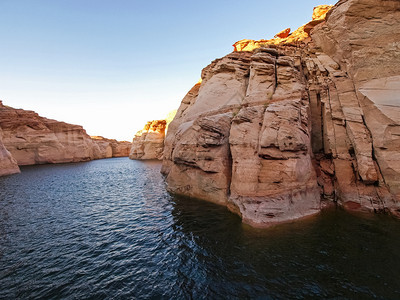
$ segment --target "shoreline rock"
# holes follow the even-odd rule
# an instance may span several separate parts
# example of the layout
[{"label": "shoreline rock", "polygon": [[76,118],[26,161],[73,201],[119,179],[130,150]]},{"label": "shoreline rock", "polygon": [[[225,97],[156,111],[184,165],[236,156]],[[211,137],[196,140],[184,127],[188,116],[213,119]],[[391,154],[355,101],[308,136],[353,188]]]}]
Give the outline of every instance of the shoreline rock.
[{"label": "shoreline rock", "polygon": [[166,119],[160,120],[155,120],[147,122],[143,129],[137,132],[134,137],[132,142],[132,146],[129,154],[129,158],[135,160],[145,160],[156,159],[161,160],[163,156],[165,135],[167,131],[169,123],[170,123],[176,114],[176,109],[167,115]]},{"label": "shoreline rock", "polygon": [[319,212],[326,202],[333,201],[348,209],[390,213],[400,216],[400,117],[398,91],[400,91],[400,50],[394,51],[400,30],[400,3],[392,1],[341,0],[334,6],[321,6],[314,9],[313,20],[289,35],[284,31],[271,40],[242,40],[234,44],[234,52],[214,61],[202,71],[202,82],[195,85],[184,98],[165,138],[164,157],[162,170],[170,192],[221,204],[242,217],[243,222],[259,228],[305,217]]},{"label": "shoreline rock", "polygon": [[[2,144],[11,156],[11,161],[15,160],[18,165],[28,165],[54,163],[60,163],[77,162],[110,157],[128,156],[131,142],[120,142],[113,140],[102,138],[91,138],[81,126],[67,123],[45,118],[40,116],[35,112],[21,109],[17,109],[4,105],[0,100],[0,127],[2,131]],[[6,152],[2,151],[4,157],[8,157]],[[4,163],[1,163],[2,169],[6,169]],[[4,170],[2,173],[7,174]]]}]

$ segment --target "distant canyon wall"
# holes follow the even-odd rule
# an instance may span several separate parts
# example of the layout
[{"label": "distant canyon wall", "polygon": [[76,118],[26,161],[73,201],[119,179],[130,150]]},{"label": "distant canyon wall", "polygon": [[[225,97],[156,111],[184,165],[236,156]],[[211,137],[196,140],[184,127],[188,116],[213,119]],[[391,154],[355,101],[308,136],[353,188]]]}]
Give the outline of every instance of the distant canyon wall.
[{"label": "distant canyon wall", "polygon": [[384,212],[400,215],[400,136],[399,98],[400,72],[399,61],[400,1],[344,0],[333,6],[321,6],[314,9],[313,20],[292,33],[285,29],[272,40],[243,40],[234,44],[235,52],[214,61],[202,71],[202,82],[195,85],[183,99],[176,115],[166,134],[162,172],[165,174],[169,192],[207,200],[223,205],[242,217],[244,222],[259,228],[315,214],[326,204],[336,202],[348,209]]},{"label": "distant canyon wall", "polygon": [[[103,158],[121,156],[128,156],[131,144],[128,142],[120,142],[100,137],[91,138],[81,126],[49,119],[39,116],[36,112],[20,109],[16,109],[4,105],[0,100],[0,126],[2,133],[2,147],[8,151],[2,151],[2,157],[8,157],[7,152],[12,156],[8,159],[2,159],[0,165],[2,170],[8,169],[9,161],[15,162],[19,165],[28,165],[52,163],[62,163],[86,161]],[[3,171],[4,175],[12,172]]]},{"label": "distant canyon wall", "polygon": [[176,114],[176,110],[169,113],[165,119],[159,120],[155,120],[147,122],[143,129],[137,132],[134,137],[132,143],[131,152],[130,150],[129,158],[135,160],[139,160],[156,159],[161,160],[163,156],[165,135],[167,131],[169,123],[170,123]]},{"label": "distant canyon wall", "polygon": [[0,176],[1,176],[18,173],[20,172],[17,162],[12,156],[10,152],[6,149],[2,141],[2,131],[0,127]]}]

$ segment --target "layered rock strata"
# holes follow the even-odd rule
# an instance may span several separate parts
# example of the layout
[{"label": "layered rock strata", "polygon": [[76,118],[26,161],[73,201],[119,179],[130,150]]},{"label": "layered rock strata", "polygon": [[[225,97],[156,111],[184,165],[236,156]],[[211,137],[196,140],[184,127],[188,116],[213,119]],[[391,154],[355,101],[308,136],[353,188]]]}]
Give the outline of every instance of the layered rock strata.
[{"label": "layered rock strata", "polygon": [[147,123],[142,130],[138,131],[133,138],[131,150],[129,156],[130,159],[161,159],[163,154],[164,147],[164,143],[166,124],[166,120],[155,120],[147,122]]},{"label": "layered rock strata", "polygon": [[[395,1],[348,0],[339,2],[328,12],[329,6],[314,9],[314,16],[327,15],[327,22],[318,17],[300,29],[307,34],[295,44],[285,38],[277,37],[273,43],[255,41],[247,43],[252,47],[243,47],[242,41],[235,45],[235,52],[214,61],[202,71],[202,84],[196,84],[184,98],[175,118],[170,125],[165,141],[163,168],[169,191],[226,205],[230,210],[240,215],[245,223],[261,227],[303,217],[317,213],[326,202],[335,201],[347,208],[374,211],[389,211],[397,215],[400,210],[399,177],[400,152],[398,115],[389,109],[397,110],[400,102],[398,96],[400,71],[397,63],[399,52],[390,50],[397,45],[392,34],[398,37],[400,4]],[[352,54],[340,53],[347,48]],[[383,62],[377,66],[375,59]]]},{"label": "layered rock strata", "polygon": [[128,157],[133,143],[126,141],[118,141],[114,139],[108,139],[101,136],[91,136],[92,141],[94,142],[93,153],[93,159],[109,158],[114,157]]},{"label": "layered rock strata", "polygon": [[[0,127],[3,133],[2,140],[5,147],[16,161],[20,165],[27,165],[51,163],[61,163],[87,161],[94,159],[125,155],[127,156],[130,146],[130,142],[119,142],[112,140],[102,139],[101,143],[98,139],[92,139],[81,126],[70,124],[49,119],[39,116],[36,112],[20,109],[16,109],[4,105],[0,101]],[[107,148],[111,149],[110,153]]]},{"label": "layered rock strata", "polygon": [[164,141],[168,126],[176,114],[176,109],[167,115],[166,119],[160,120],[155,120],[147,122],[143,129],[137,132],[134,137],[132,142],[132,146],[129,154],[129,158],[135,160],[158,159],[162,159],[164,148]]},{"label": "layered rock strata", "polygon": [[20,172],[17,162],[12,156],[10,153],[5,147],[2,141],[2,131],[0,127],[0,176],[1,176],[18,173]]},{"label": "layered rock strata", "polygon": [[[312,34],[313,39],[323,52],[337,62],[341,70],[347,74],[348,78],[344,81],[343,77],[333,76],[332,80],[339,91],[339,100],[342,105],[347,135],[351,137],[354,154],[357,162],[356,166],[362,180],[388,186],[396,201],[400,198],[400,59],[400,2],[393,0],[384,1],[362,0],[354,1],[339,1],[328,15],[327,21],[319,26]],[[371,194],[366,200],[380,198],[384,209],[390,202],[389,195],[381,193],[377,195]]]},{"label": "layered rock strata", "polygon": [[292,32],[291,33],[290,28],[285,29],[275,35],[276,36],[272,39],[267,40],[263,39],[259,40],[254,40],[244,39],[237,42],[233,45],[235,51],[252,51],[266,44],[272,44],[276,45],[289,44],[296,45],[300,46],[301,43],[308,42],[311,40],[310,35],[310,31],[317,25],[324,22],[327,14],[333,6],[331,5],[321,5],[314,8],[312,17],[311,21]]}]

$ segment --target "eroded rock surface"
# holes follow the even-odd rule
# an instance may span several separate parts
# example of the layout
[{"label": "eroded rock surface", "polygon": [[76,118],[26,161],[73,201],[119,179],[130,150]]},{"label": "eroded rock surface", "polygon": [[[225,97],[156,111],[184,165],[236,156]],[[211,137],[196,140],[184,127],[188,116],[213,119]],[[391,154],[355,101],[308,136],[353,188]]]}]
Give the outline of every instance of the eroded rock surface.
[{"label": "eroded rock surface", "polygon": [[333,6],[331,5],[321,5],[314,8],[312,17],[311,21],[292,32],[290,32],[290,27],[276,34],[273,39],[265,40],[264,39],[258,40],[254,40],[244,39],[237,42],[233,45],[235,51],[252,51],[264,45],[268,45],[272,44],[277,45],[289,44],[294,45],[298,45],[304,42],[308,42],[311,40],[310,35],[310,31],[317,25],[324,22],[327,14]]},{"label": "eroded rock surface", "polygon": [[49,119],[39,116],[36,112],[20,109],[15,109],[0,103],[0,127],[3,133],[2,139],[5,147],[16,161],[20,165],[27,165],[51,163],[61,163],[87,161],[94,159],[104,158],[116,156],[127,156],[130,146],[130,142],[119,142],[102,138],[102,140],[92,139],[81,126]]},{"label": "eroded rock surface", "polygon": [[144,128],[136,133],[134,139],[133,137],[132,146],[129,155],[130,159],[144,160],[149,159],[162,159],[164,148],[164,144],[165,134],[167,130],[169,124],[175,116],[176,112],[175,110],[169,113],[166,119],[149,121],[144,127]]},{"label": "eroded rock surface", "polygon": [[118,141],[114,139],[108,139],[101,136],[91,136],[92,141],[94,142],[93,149],[93,159],[109,158],[114,157],[125,157],[129,156],[130,148],[131,150],[132,143],[127,141]]},{"label": "eroded rock surface", "polygon": [[203,199],[227,206],[230,210],[240,215],[245,223],[261,227],[296,219],[317,213],[325,204],[334,201],[349,209],[390,212],[400,214],[400,148],[398,116],[396,112],[400,101],[397,95],[400,70],[397,43],[399,39],[400,5],[398,1],[347,0],[338,2],[334,7],[322,6],[314,9],[313,20],[290,35],[282,31],[275,39],[258,41],[242,40],[235,44],[235,52],[214,61],[202,71],[202,84],[196,84],[183,99],[175,118],[171,123],[165,141],[163,168],[169,190],[174,193]]},{"label": "eroded rock surface", "polygon": [[[382,199],[383,203],[381,207],[386,208],[393,200],[396,204],[400,196],[400,98],[398,92],[400,88],[400,2],[393,0],[384,1],[364,0],[339,1],[328,15],[326,22],[318,26],[311,34],[315,42],[322,50],[339,64],[341,69],[348,74],[350,80],[344,81],[337,79],[335,84],[339,91],[343,104],[350,103],[342,108],[345,113],[346,126],[350,135],[356,134],[353,144],[358,161],[357,168],[361,170],[363,177],[367,176],[366,172],[371,171],[374,163],[377,170],[377,176],[372,172],[374,179],[378,176],[378,181],[386,184],[396,199],[390,200],[387,194],[369,197]],[[354,122],[359,123],[355,129]],[[368,161],[366,167],[361,165]]]},{"label": "eroded rock surface", "polygon": [[18,173],[20,172],[17,162],[12,156],[8,150],[7,150],[3,144],[2,139],[2,131],[0,127],[0,176],[8,175]]},{"label": "eroded rock surface", "polygon": [[311,152],[308,97],[306,88],[299,69],[295,67],[295,55],[286,55],[285,49],[266,48],[253,52],[234,52],[221,59],[216,60],[202,71],[202,85],[196,85],[183,100],[177,114],[168,131],[165,148],[165,159],[163,168],[170,191],[175,193],[208,200],[225,205],[242,216],[244,222],[259,226],[263,226],[309,215],[318,212],[320,208],[320,194],[311,160]]}]

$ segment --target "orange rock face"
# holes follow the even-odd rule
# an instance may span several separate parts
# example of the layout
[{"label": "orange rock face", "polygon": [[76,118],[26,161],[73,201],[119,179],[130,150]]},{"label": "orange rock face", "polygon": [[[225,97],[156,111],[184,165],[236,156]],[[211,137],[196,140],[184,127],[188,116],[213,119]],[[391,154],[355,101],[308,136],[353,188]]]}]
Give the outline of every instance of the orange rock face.
[{"label": "orange rock face", "polygon": [[165,120],[155,120],[147,122],[143,129],[137,132],[133,138],[131,150],[129,156],[132,159],[138,159],[142,160],[149,159],[162,159],[164,148],[164,144],[165,134],[169,124],[175,116],[176,111],[170,112]]},{"label": "orange rock face", "polygon": [[108,139],[101,136],[91,136],[91,138],[94,143],[94,150],[93,154],[95,159],[115,157],[125,157],[129,156],[130,148],[131,150],[132,143],[127,141],[118,141],[114,139]]},{"label": "orange rock face", "polygon": [[202,83],[194,86],[184,98],[174,119],[169,126],[165,142],[163,168],[169,192],[202,199],[226,206],[239,215],[245,223],[258,227],[264,227],[314,214],[333,201],[347,209],[377,212],[390,212],[394,215],[400,215],[400,97],[400,53],[398,45],[400,26],[400,1],[342,0],[334,6],[321,6],[314,9],[313,20],[287,36],[282,35],[270,40],[243,40],[236,43],[234,52],[214,61],[202,71]]},{"label": "orange rock face", "polygon": [[[2,131],[0,127],[0,176],[1,176],[18,173],[20,172],[17,162],[12,156],[8,150],[5,147],[2,141]],[[0,107],[2,106],[2,102],[0,100]]]},{"label": "orange rock face", "polygon": [[325,20],[326,16],[327,13],[332,9],[333,5],[319,5],[313,9],[312,20]]},{"label": "orange rock face", "polygon": [[333,6],[331,5],[321,5],[314,8],[312,17],[312,21],[311,21],[295,30],[294,32],[290,33],[290,27],[278,33],[273,39],[265,40],[264,39],[258,40],[254,40],[244,39],[237,42],[233,45],[235,51],[252,51],[263,46],[274,45],[291,44],[295,44],[306,43],[310,41],[310,31],[317,25],[325,21],[326,16],[329,11]]},{"label": "orange rock face", "polygon": [[277,38],[285,38],[289,36],[290,32],[290,30],[292,29],[289,28],[285,29],[278,33],[273,37]]},{"label": "orange rock face", "polygon": [[85,130],[80,126],[45,118],[40,116],[36,112],[20,109],[16,109],[0,104],[0,127],[2,130],[2,140],[5,147],[16,161],[20,165],[27,165],[51,163],[57,163],[76,162],[122,155],[127,156],[130,146],[130,142],[124,142],[122,149],[117,141],[104,139],[101,143],[98,139],[92,140]]}]

